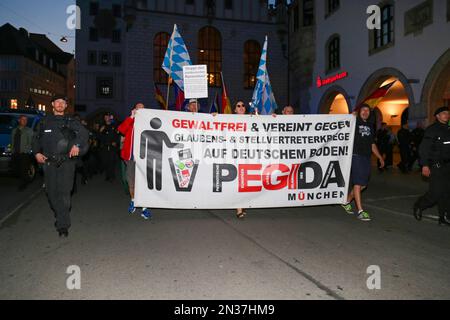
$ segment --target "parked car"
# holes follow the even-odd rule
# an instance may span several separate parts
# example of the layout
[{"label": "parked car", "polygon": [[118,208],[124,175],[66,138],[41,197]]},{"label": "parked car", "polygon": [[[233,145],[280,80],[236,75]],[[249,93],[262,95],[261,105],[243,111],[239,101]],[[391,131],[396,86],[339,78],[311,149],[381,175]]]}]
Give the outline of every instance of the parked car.
[{"label": "parked car", "polygon": [[[27,126],[35,131],[39,122],[45,114],[42,112],[35,110],[14,110],[10,109],[2,110],[0,108],[0,174],[12,174],[12,165],[11,160],[12,156],[11,139],[12,130],[17,126],[19,117],[25,115],[28,119]],[[33,157],[33,160],[28,171],[29,179],[33,180],[36,174],[37,168],[38,167]]]}]

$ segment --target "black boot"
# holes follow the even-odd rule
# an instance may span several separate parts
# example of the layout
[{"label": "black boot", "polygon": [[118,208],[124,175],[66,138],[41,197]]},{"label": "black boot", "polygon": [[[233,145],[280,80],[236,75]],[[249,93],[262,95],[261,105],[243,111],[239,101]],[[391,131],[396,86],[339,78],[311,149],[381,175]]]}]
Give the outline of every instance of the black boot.
[{"label": "black boot", "polygon": [[422,213],[422,209],[417,205],[419,204],[415,204],[414,207],[413,212],[414,210],[414,216],[417,221],[421,221],[423,216]]},{"label": "black boot", "polygon": [[450,226],[450,223],[449,219],[448,219],[445,217],[440,217],[438,222],[439,226],[443,225],[446,226]]},{"label": "black boot", "polygon": [[59,237],[62,238],[67,238],[69,234],[67,229],[60,229],[59,231],[58,229]]}]

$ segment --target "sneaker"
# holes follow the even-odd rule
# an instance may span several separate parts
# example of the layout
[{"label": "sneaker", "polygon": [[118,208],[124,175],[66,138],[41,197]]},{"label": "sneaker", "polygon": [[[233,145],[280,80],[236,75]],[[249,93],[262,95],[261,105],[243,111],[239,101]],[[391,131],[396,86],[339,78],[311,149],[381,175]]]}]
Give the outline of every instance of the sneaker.
[{"label": "sneaker", "polygon": [[350,204],[346,204],[348,205],[341,205],[344,210],[349,214],[353,215],[354,214],[352,205]]},{"label": "sneaker", "polygon": [[370,215],[365,211],[363,211],[358,214],[358,219],[362,221],[366,221],[365,222],[371,221]]},{"label": "sneaker", "polygon": [[128,211],[131,215],[132,214],[136,211],[135,205],[134,207],[134,203],[135,202],[131,201],[129,206]]},{"label": "sneaker", "polygon": [[148,220],[152,218],[152,214],[150,210],[147,208],[145,208],[142,212],[141,217],[145,219],[146,220]]}]

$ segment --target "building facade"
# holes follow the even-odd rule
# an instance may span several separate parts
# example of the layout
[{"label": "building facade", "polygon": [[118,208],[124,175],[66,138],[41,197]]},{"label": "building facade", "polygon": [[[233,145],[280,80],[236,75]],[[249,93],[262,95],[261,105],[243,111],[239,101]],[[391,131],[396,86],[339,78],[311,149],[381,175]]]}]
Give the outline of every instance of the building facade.
[{"label": "building facade", "polygon": [[[77,2],[81,9],[81,28],[77,33],[77,110],[91,116],[109,110],[121,118],[129,114],[131,106],[138,102],[143,102],[147,107],[159,108],[154,96],[154,83],[166,97],[168,84],[167,76],[161,67],[169,39],[176,23],[185,42],[193,64],[207,64],[209,76],[209,99],[203,101],[204,107],[209,106],[216,94],[221,92],[222,74],[232,103],[238,99],[250,101],[253,93],[260,56],[265,36],[269,37],[268,68],[278,105],[287,104],[287,81],[286,72],[288,61],[283,36],[284,25],[280,25],[275,10],[270,8],[267,1],[259,0],[238,1],[215,0],[182,0],[116,1],[112,0],[98,1],[81,0]],[[102,56],[115,57],[120,55],[120,65],[115,66],[113,57],[109,64],[102,65]],[[169,105],[174,103],[174,92],[170,89]],[[114,35],[120,35],[120,41],[113,42]]]},{"label": "building facade", "polygon": [[[289,48],[289,97],[290,102],[300,113],[307,114],[312,111],[310,107],[311,92],[304,88],[310,88],[313,84],[313,70],[316,57],[316,32],[314,10],[314,0],[304,1],[293,0],[289,5],[286,25],[288,26]],[[303,90],[298,89],[303,88]]]},{"label": "building facade", "polygon": [[34,108],[43,111],[51,111],[51,100],[53,95],[66,95],[69,99],[69,112],[73,112],[74,98],[74,78],[70,79],[70,74],[74,75],[74,56],[64,52],[49,40],[45,35],[29,33],[24,29],[19,30],[9,24],[5,24],[0,29],[0,107],[13,109]]},{"label": "building facade", "polygon": [[[312,113],[338,113],[349,112],[372,92],[381,86],[396,81],[391,90],[377,108],[379,122],[383,121],[394,127],[398,128],[402,122],[431,121],[433,112],[440,106],[450,104],[450,0],[416,0],[400,1],[388,0],[374,3],[370,0],[295,0],[290,7],[290,14],[294,15],[294,8],[299,10],[300,25],[304,16],[301,5],[308,2],[313,11],[314,31],[310,31],[315,50],[310,51],[312,71],[308,76],[309,85],[302,84],[299,89],[304,100],[300,102]],[[371,29],[367,25],[374,22],[372,12],[367,13],[369,6],[378,5],[380,12],[380,29]]]}]

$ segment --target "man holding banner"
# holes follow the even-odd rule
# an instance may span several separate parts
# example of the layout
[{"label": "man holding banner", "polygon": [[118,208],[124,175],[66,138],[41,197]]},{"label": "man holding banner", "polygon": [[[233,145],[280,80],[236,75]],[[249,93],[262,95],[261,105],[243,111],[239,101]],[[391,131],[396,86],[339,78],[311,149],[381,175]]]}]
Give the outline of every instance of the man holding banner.
[{"label": "man holding banner", "polygon": [[[135,122],[135,137],[141,137],[149,128],[149,123],[156,118],[160,119],[159,132],[170,140],[169,144],[162,145],[160,152],[160,182],[157,188],[148,187],[148,161],[154,159],[145,155],[152,150],[152,144],[135,144],[136,174],[136,206],[143,207],[179,209],[225,209],[248,208],[273,208],[341,204],[346,202],[349,189],[349,183],[356,118],[351,115],[338,115],[331,117],[323,115],[278,117],[257,117],[249,115],[217,115],[167,112],[158,110],[143,110],[137,114]],[[245,112],[244,104],[240,103],[239,109]],[[173,148],[173,144],[182,145],[181,149]],[[241,216],[244,210],[238,210]]]},{"label": "man holding banner", "polygon": [[[155,110],[144,110],[136,117],[134,134],[146,143],[135,143],[136,175],[136,205],[144,207],[183,209],[270,208],[341,204],[345,203],[348,195],[355,126],[355,118],[350,115],[329,116],[257,117],[246,115],[245,103],[239,102],[234,110],[238,117],[227,114],[213,116],[198,114],[198,104],[196,100],[191,100],[188,113],[171,113]],[[175,26],[162,67],[184,92],[186,100],[208,97],[205,66],[192,66],[185,45]],[[271,115],[277,107],[267,71],[267,36],[266,38],[257,76],[257,81],[250,109],[261,115]],[[153,184],[154,174],[148,167],[153,167],[155,159],[155,143],[149,143],[156,134],[168,143],[158,143],[156,188]],[[293,114],[293,108],[288,107],[282,112],[286,115]],[[245,216],[244,209],[237,209],[238,219]],[[158,126],[152,125],[157,120]]]},{"label": "man holding banner", "polygon": [[[124,160],[126,164],[126,174],[129,191],[131,198],[130,204],[128,210],[130,214],[134,213],[136,210],[135,203],[135,176],[136,164],[133,153],[134,125],[136,112],[146,107],[141,103],[136,104],[131,113],[130,117],[127,118],[118,128],[119,133],[125,137],[123,145],[120,153],[122,160]],[[151,211],[147,208],[143,208],[141,216],[146,220],[151,219]]]},{"label": "man holding banner", "polygon": [[285,115],[294,115],[295,113],[294,108],[290,105],[283,107],[282,114]]},{"label": "man holding banner", "polygon": [[371,156],[373,152],[381,164],[380,169],[384,168],[384,159],[380,154],[375,142],[375,133],[373,125],[368,122],[371,113],[371,109],[369,105],[362,105],[358,111],[356,125],[351,173],[351,182],[353,186],[353,190],[348,197],[347,203],[343,205],[344,210],[349,214],[354,214],[351,202],[355,200],[358,212],[357,213],[358,218],[362,221],[371,221],[370,215],[363,208],[361,194],[368,186],[371,170]]},{"label": "man holding banner", "polygon": [[190,98],[189,103],[187,108],[189,112],[193,113],[197,113],[199,112],[199,108],[198,101],[197,99],[191,99]]}]

